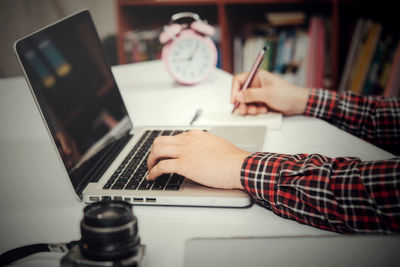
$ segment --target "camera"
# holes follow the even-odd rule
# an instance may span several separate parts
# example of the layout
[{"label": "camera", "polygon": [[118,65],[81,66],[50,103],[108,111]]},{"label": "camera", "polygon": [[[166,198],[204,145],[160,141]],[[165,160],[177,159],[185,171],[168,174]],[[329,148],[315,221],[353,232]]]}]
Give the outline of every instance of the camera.
[{"label": "camera", "polygon": [[81,240],[71,247],[66,255],[61,260],[61,267],[84,266],[134,266],[141,267],[145,265],[145,246],[140,244],[140,238],[138,234],[138,224],[137,219],[133,214],[131,204],[123,201],[111,200],[105,200],[93,203],[84,208],[84,215],[80,223],[81,235]]}]

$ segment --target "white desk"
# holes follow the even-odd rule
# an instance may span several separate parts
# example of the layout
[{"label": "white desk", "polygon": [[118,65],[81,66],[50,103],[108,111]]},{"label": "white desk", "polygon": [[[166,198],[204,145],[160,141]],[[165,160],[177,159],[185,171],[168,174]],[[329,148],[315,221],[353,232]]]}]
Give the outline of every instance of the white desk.
[{"label": "white desk", "polygon": [[[0,252],[19,246],[39,242],[62,242],[80,238],[79,223],[84,205],[74,195],[72,187],[64,175],[59,162],[54,156],[54,150],[23,77],[0,79]],[[168,207],[135,207],[134,211],[139,221],[139,231],[142,241],[147,247],[148,266],[183,266],[185,240],[197,237],[242,237],[334,234],[278,217],[271,212],[254,204],[251,208],[239,209]],[[204,83],[198,86],[186,87],[175,84],[167,74],[160,61],[114,67],[113,70],[134,125],[162,125],[175,124],[188,125],[197,108],[211,108],[229,106],[231,76],[223,71],[218,70]],[[320,120],[301,116],[284,118],[282,129],[278,131],[269,131],[266,136],[264,150],[285,153],[319,153],[329,156],[358,156],[365,160],[388,158],[392,155],[344,132]],[[61,255],[55,254],[43,253],[19,262],[19,264],[56,266]]]}]

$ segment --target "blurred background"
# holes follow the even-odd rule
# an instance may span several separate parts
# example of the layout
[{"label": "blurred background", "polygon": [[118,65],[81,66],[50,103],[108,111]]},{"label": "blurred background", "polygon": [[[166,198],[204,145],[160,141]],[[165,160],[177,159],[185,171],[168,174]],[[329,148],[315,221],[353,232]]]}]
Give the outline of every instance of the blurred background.
[{"label": "blurred background", "polygon": [[233,74],[249,70],[258,51],[264,46],[270,46],[270,52],[266,55],[262,68],[280,75],[289,82],[305,87],[333,89],[340,92],[350,90],[360,94],[369,95],[400,96],[400,35],[398,29],[400,17],[391,0],[203,0],[0,0],[0,78],[14,76],[22,74],[13,50],[14,41],[57,20],[85,8],[89,9],[98,32],[108,59],[111,65],[132,63],[151,60],[160,59],[162,47],[158,40],[159,35],[174,13],[188,11],[198,13],[200,17],[216,28],[216,34],[213,38],[218,50],[219,58],[217,67]]},{"label": "blurred background", "polygon": [[14,52],[13,44],[16,40],[25,36],[45,26],[71,14],[86,8],[90,10],[93,19],[100,37],[104,46],[107,46],[108,56],[111,63],[116,63],[116,48],[115,43],[117,22],[115,8],[115,2],[111,0],[19,0],[0,0],[0,78],[23,75]]}]

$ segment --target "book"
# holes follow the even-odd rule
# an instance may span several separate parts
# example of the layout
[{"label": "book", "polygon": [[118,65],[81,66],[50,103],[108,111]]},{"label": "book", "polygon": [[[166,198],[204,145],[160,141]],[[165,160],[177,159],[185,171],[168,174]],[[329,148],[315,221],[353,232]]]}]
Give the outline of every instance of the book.
[{"label": "book", "polygon": [[306,86],[310,88],[323,88],[323,83],[325,52],[325,30],[322,17],[312,17],[310,20],[310,26],[308,34],[309,36],[308,54],[307,61],[307,65]]},{"label": "book", "polygon": [[307,49],[309,45],[309,36],[304,32],[299,32],[296,47],[295,62],[297,65],[297,79],[296,84],[299,86],[304,87],[306,86],[306,82],[307,60]]},{"label": "book", "polygon": [[306,87],[306,63],[307,55],[308,39],[308,35],[302,30],[296,31],[294,49],[292,58],[290,62],[286,68],[286,72],[282,75],[283,79],[299,86]]},{"label": "book", "polygon": [[325,36],[324,45],[325,55],[322,55],[324,62],[324,71],[322,75],[323,81],[322,89],[323,88],[328,89],[332,89],[333,85],[333,59],[332,55],[333,47],[332,43],[331,38],[328,38],[333,35],[332,21],[328,19],[324,19],[323,21],[324,23],[323,28],[324,26]]},{"label": "book", "polygon": [[363,22],[361,30],[359,42],[357,44],[355,55],[350,69],[350,73],[346,90],[350,91],[352,90],[352,86],[356,78],[356,74],[362,57],[362,53],[361,53],[367,37],[368,33],[370,30],[373,24],[371,20],[367,20]]},{"label": "book", "polygon": [[272,25],[276,26],[289,25],[299,25],[304,24],[305,20],[305,14],[302,12],[269,12],[265,14],[265,16],[266,20]]},{"label": "book", "polygon": [[317,50],[316,65],[315,63],[316,69],[316,74],[314,87],[317,88],[323,88],[324,84],[325,58],[325,29],[322,18],[318,18],[317,25],[317,38],[316,43],[317,41]]},{"label": "book", "polygon": [[372,21],[370,20],[365,20],[362,25],[361,29],[359,42],[357,44],[355,51],[354,59],[350,67],[350,72],[347,83],[347,87],[345,89],[346,91],[350,91],[355,78],[356,73],[361,59],[362,53],[361,55],[362,48],[365,42],[367,34],[372,26]]},{"label": "book", "polygon": [[278,37],[277,50],[276,55],[276,59],[274,68],[274,72],[279,73],[283,73],[284,71],[284,60],[286,56],[284,54],[286,51],[286,53],[290,52],[286,49],[285,51],[285,46],[286,40],[288,38],[287,34],[288,35],[286,31],[281,31]]},{"label": "book", "polygon": [[197,125],[220,125],[224,126],[231,125],[241,125],[245,126],[252,125],[260,125],[265,126],[269,129],[274,130],[280,129],[282,125],[283,115],[280,113],[273,112],[269,112],[265,114],[241,116],[238,112],[231,114],[232,110],[230,106],[229,108],[224,108],[206,109],[202,110],[201,114],[197,120],[192,124]]},{"label": "book", "polygon": [[383,94],[388,81],[388,79],[392,65],[395,51],[396,47],[396,43],[392,35],[387,35],[384,41],[385,44],[382,57],[382,61],[381,65],[379,69],[377,85],[376,83],[375,87],[371,91],[375,94]]},{"label": "book", "polygon": [[249,30],[250,33],[238,35],[234,36],[233,40],[234,64],[234,73],[238,73],[245,72],[249,71],[253,62],[254,58],[257,54],[257,50],[259,51],[264,46],[269,46],[269,51],[265,55],[265,57],[260,68],[270,71],[272,71],[275,65],[278,37],[275,28],[266,27],[263,25],[259,25],[253,30]]},{"label": "book", "polygon": [[277,52],[274,70],[274,72],[279,74],[283,74],[287,73],[292,64],[294,55],[295,54],[296,36],[294,29],[289,29],[291,30],[283,30],[279,35],[277,46]]},{"label": "book", "polygon": [[366,79],[362,92],[363,95],[369,95],[374,94],[373,88],[375,87],[379,80],[379,71],[380,67],[382,64],[383,52],[385,48],[385,42],[381,39],[378,44],[371,63]]},{"label": "book", "polygon": [[243,70],[243,38],[240,36],[235,36],[233,40],[233,44],[234,60],[233,65],[234,63],[233,70],[236,75],[237,74],[242,72]]},{"label": "book", "polygon": [[364,43],[362,46],[358,62],[352,82],[351,87],[351,91],[360,94],[362,93],[362,90],[369,67],[370,66],[372,57],[376,47],[376,45],[379,39],[382,27],[379,23],[373,23],[369,30]]},{"label": "book", "polygon": [[386,88],[385,86],[384,94],[382,94],[386,97],[397,97],[399,96],[400,88],[400,41],[397,46],[394,54],[393,61],[388,78]]},{"label": "book", "polygon": [[345,65],[341,78],[338,90],[339,94],[341,92],[347,91],[349,87],[349,81],[350,77],[351,69],[354,65],[354,61],[356,60],[357,47],[358,48],[360,43],[364,20],[361,18],[359,18],[356,23],[356,24],[352,37],[350,45],[346,59]]},{"label": "book", "polygon": [[276,54],[278,41],[278,37],[274,28],[270,28],[272,29],[267,29],[265,33],[265,46],[269,48],[268,53],[265,54],[265,57],[261,67],[265,70],[269,71],[273,71],[275,64]]},{"label": "book", "polygon": [[382,93],[383,93],[387,84],[388,79],[392,65],[392,62],[390,61],[386,61],[383,65],[383,70],[381,75],[379,79],[379,85],[382,89],[383,87]]},{"label": "book", "polygon": [[260,36],[253,36],[245,40],[245,42],[243,48],[243,71],[249,71],[251,68],[255,59],[257,56],[260,50],[264,47],[265,43],[264,37]]}]

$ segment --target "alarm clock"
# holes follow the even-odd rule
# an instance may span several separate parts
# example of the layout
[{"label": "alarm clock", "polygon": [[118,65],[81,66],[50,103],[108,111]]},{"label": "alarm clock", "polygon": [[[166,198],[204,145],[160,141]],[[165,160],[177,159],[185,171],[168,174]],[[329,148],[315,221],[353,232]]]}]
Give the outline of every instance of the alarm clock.
[{"label": "alarm clock", "polygon": [[[190,12],[182,12],[173,15],[169,24],[165,26],[163,31],[159,36],[159,41],[163,46],[161,56],[166,66],[167,70],[177,82],[186,85],[191,85],[199,83],[206,79],[216,67],[218,55],[214,41],[210,38],[215,34],[215,29],[205,21],[200,19],[198,14]],[[178,20],[190,19],[191,23],[178,23]]]}]

